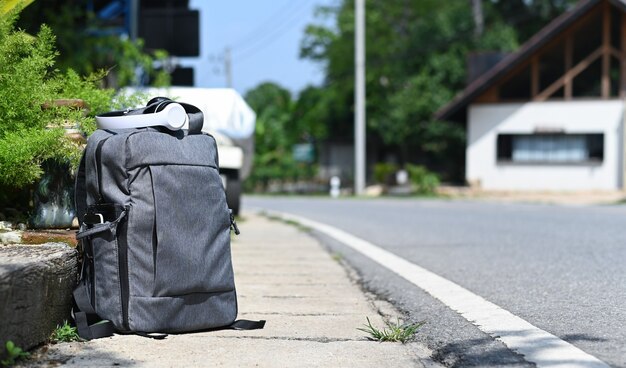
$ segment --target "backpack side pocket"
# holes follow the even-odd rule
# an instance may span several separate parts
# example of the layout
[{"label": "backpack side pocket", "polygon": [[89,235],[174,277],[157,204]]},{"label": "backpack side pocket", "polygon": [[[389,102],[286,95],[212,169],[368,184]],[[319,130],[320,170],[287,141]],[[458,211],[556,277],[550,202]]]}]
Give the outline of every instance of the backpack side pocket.
[{"label": "backpack side pocket", "polygon": [[84,246],[89,248],[85,253],[91,255],[91,259],[87,258],[84,262],[89,262],[92,269],[91,278],[91,302],[99,317],[112,321],[118,330],[123,330],[123,319],[120,280],[119,255],[117,233],[118,227],[126,216],[126,210],[123,206],[112,204],[101,204],[88,207],[83,226],[75,238],[82,241]]}]

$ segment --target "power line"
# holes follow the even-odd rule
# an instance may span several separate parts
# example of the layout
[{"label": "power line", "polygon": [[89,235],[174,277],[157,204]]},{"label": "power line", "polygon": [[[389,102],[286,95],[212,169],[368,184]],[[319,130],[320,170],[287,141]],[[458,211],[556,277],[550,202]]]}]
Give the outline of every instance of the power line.
[{"label": "power line", "polygon": [[293,12],[290,17],[285,17],[286,21],[276,27],[272,30],[264,33],[257,39],[256,46],[250,46],[250,47],[233,51],[238,56],[234,60],[235,64],[245,60],[262,49],[268,46],[290,30],[297,22],[304,11],[308,10],[307,5],[312,1],[310,0],[299,2],[302,7]]},{"label": "power line", "polygon": [[291,12],[296,8],[300,1],[287,0],[281,7],[268,18],[260,24],[245,36],[241,38],[236,42],[232,43],[231,47],[238,48],[243,48],[247,43],[254,42],[257,37],[262,34],[264,29],[275,24],[275,19],[282,18],[282,13]]}]

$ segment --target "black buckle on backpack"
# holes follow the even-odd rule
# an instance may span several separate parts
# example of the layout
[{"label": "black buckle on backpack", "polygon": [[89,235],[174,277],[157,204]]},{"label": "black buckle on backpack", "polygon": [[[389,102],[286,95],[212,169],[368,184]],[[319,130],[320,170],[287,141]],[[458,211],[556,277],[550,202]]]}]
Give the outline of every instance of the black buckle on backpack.
[{"label": "black buckle on backpack", "polygon": [[100,203],[88,207],[85,215],[83,221],[87,225],[94,225],[101,224],[107,222],[112,222],[116,220],[123,212],[128,209],[124,206],[119,204],[109,203]]},{"label": "black buckle on backpack", "polygon": [[104,216],[100,213],[86,213],[84,217],[84,223],[87,225],[91,225],[100,224],[105,222]]}]

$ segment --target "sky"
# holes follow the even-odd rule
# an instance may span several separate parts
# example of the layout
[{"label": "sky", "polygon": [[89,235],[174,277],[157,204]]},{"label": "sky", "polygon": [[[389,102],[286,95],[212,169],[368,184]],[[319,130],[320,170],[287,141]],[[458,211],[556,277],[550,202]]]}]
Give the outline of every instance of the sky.
[{"label": "sky", "polygon": [[224,52],[226,48],[231,48],[232,72],[232,87],[242,94],[261,83],[268,81],[274,82],[291,91],[294,96],[308,85],[319,85],[323,79],[323,66],[307,60],[299,60],[299,49],[306,25],[315,21],[314,10],[317,5],[334,5],[339,0],[201,0],[190,0],[188,8],[200,10],[200,58],[181,58],[181,64],[185,66],[195,66],[196,70],[195,82],[197,87],[227,87],[227,80],[224,70]]}]

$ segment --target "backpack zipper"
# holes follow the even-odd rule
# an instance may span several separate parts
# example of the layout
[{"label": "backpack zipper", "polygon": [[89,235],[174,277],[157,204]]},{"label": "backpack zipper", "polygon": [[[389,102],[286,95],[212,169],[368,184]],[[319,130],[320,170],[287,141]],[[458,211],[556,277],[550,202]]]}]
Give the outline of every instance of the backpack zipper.
[{"label": "backpack zipper", "polygon": [[122,224],[120,224],[120,232],[117,237],[118,249],[118,272],[120,285],[122,317],[123,327],[128,331],[130,331],[128,314],[129,294],[129,283],[128,260],[128,245],[127,241],[130,206],[125,206],[127,214]]}]

